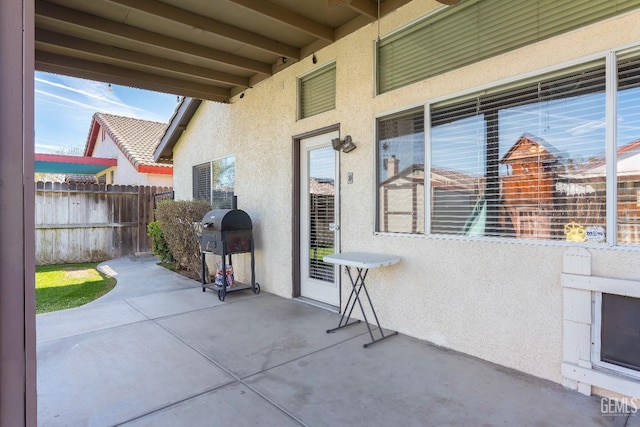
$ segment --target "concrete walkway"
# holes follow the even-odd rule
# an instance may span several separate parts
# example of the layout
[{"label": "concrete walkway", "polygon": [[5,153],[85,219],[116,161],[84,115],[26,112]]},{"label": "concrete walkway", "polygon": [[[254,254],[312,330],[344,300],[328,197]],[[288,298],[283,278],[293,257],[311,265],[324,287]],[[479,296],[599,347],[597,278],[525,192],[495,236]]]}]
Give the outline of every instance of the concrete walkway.
[{"label": "concrete walkway", "polygon": [[392,337],[365,350],[362,346],[369,339],[365,325],[358,324],[329,335],[324,331],[338,324],[339,315],[293,300],[288,300],[263,292],[257,296],[248,291],[228,295],[225,302],[220,302],[214,292],[202,293],[198,283],[158,266],[154,257],[112,259],[100,266],[115,275],[119,283],[111,293],[83,307],[37,316],[38,364],[38,414],[40,426],[299,426],[468,426],[491,425],[514,426],[571,426],[638,425],[640,416],[622,417],[602,416],[599,398],[588,397],[547,382],[401,335]]}]

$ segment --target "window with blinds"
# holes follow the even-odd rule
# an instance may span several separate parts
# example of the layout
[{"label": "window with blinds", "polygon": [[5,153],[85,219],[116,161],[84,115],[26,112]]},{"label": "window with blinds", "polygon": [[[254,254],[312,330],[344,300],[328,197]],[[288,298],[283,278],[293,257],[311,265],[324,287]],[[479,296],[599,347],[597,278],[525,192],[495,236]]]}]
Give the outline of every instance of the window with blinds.
[{"label": "window with blinds", "polygon": [[[617,154],[616,169],[617,191],[617,243],[622,245],[631,244],[640,244],[640,58],[622,56],[618,59],[617,110],[618,123],[617,134]],[[597,171],[602,173],[601,168]]]},{"label": "window with blinds", "polygon": [[300,78],[298,82],[299,104],[299,118],[303,119],[335,108],[336,86],[336,64],[332,63]]},{"label": "window with blinds", "polygon": [[424,130],[424,109],[421,108],[377,119],[377,196],[378,202],[376,229],[380,232],[407,233],[411,234],[424,233],[425,215],[425,178],[424,169],[425,161]]},{"label": "window with blinds", "polygon": [[552,37],[557,35],[640,7],[640,0],[481,0],[466,0],[431,16],[381,40],[377,47],[377,93],[381,94],[472,63]]},{"label": "window with blinds", "polygon": [[606,117],[605,112],[606,93],[605,60],[506,87],[488,91],[464,99],[432,105],[430,110],[431,194],[431,232],[435,234],[453,234],[471,236],[495,236],[521,239],[586,241],[604,241],[607,209],[606,203],[605,146]]},{"label": "window with blinds", "polygon": [[192,194],[194,200],[204,200],[211,204],[213,209],[231,209],[233,206],[234,186],[235,180],[235,156],[228,156],[223,158],[197,165],[193,167],[193,190]]}]

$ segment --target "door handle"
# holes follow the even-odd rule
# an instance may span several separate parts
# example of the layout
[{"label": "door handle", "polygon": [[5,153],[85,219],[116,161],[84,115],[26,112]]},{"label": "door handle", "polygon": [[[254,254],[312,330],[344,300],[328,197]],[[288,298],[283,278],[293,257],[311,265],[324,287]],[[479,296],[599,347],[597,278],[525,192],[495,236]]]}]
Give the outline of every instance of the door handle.
[{"label": "door handle", "polygon": [[333,232],[337,231],[341,228],[340,227],[338,224],[334,223],[330,223],[329,226],[329,230]]}]

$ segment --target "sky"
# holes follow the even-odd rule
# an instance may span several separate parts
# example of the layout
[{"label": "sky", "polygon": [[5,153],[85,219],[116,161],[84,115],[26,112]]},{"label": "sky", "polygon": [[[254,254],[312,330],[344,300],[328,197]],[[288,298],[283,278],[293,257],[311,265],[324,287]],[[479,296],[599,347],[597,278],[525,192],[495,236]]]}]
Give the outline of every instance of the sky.
[{"label": "sky", "polygon": [[75,153],[81,154],[85,146],[93,114],[99,112],[159,122],[168,123],[178,104],[176,95],[149,91],[112,84],[110,89],[107,83],[98,82],[36,71],[34,84],[35,88],[35,153]]}]

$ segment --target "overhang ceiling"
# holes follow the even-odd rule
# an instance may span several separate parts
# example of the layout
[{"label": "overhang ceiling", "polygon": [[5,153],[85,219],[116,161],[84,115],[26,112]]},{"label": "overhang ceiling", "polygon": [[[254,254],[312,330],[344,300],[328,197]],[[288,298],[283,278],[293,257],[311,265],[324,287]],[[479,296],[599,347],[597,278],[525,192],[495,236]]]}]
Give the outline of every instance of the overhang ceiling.
[{"label": "overhang ceiling", "polygon": [[[412,0],[356,0],[86,0],[35,0],[35,48],[36,70],[228,103],[229,98],[354,31],[393,11]],[[458,0],[440,0],[441,3],[449,4]]]}]

